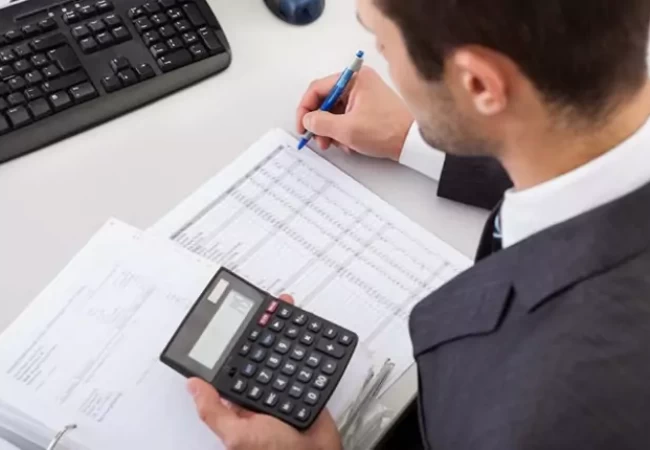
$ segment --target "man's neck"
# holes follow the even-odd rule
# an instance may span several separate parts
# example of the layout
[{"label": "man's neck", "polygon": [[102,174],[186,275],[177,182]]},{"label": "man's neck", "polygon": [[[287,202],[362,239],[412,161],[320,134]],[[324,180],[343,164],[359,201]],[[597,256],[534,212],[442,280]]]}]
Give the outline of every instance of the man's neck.
[{"label": "man's neck", "polygon": [[619,107],[601,127],[579,132],[568,128],[560,130],[557,126],[550,130],[537,130],[518,137],[511,150],[504,152],[502,162],[513,181],[516,190],[523,190],[553,179],[571,171],[595,159],[616,147],[638,131],[650,119],[650,79],[645,86],[632,98]]}]

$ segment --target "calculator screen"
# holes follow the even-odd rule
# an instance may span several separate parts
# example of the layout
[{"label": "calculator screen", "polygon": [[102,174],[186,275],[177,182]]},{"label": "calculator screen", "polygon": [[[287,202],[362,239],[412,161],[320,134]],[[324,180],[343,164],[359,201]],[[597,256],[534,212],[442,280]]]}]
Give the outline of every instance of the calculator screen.
[{"label": "calculator screen", "polygon": [[244,322],[252,308],[255,306],[256,302],[234,290],[231,290],[208,323],[207,326],[189,353],[189,357],[206,367],[212,370],[219,360],[240,327]]}]

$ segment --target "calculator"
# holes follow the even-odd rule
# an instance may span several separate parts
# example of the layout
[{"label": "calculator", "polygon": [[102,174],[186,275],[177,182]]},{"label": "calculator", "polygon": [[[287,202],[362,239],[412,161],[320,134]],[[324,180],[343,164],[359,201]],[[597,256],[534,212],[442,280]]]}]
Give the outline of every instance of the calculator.
[{"label": "calculator", "polygon": [[161,355],[161,361],[186,377],[198,377],[213,385],[225,399],[248,409],[273,416],[300,430],[308,429],[325,406],[341,379],[352,357],[358,343],[358,336],[353,332],[297,307],[277,299],[229,270],[221,268],[188,313]]}]

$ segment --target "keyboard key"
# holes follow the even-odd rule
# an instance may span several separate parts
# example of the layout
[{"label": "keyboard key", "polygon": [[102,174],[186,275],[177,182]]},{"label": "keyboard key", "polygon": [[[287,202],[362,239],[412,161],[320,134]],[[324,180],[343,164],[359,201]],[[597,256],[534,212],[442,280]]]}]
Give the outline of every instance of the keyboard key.
[{"label": "keyboard key", "polygon": [[110,65],[111,69],[116,73],[122,70],[127,69],[131,66],[129,61],[126,57],[122,56],[119,56],[112,59],[111,58]]},{"label": "keyboard key", "polygon": [[60,74],[60,70],[55,66],[53,65],[49,65],[49,66],[45,68],[42,70],[43,74],[46,78],[51,79],[56,77]]},{"label": "keyboard key", "polygon": [[115,14],[110,14],[106,16],[105,16],[103,20],[109,27],[114,27],[118,26],[122,24],[120,17]]},{"label": "keyboard key", "polygon": [[155,73],[153,69],[149,64],[143,63],[144,64],[140,64],[135,67],[135,71],[141,81],[144,80],[154,77],[155,77]]},{"label": "keyboard key", "polygon": [[41,31],[38,25],[36,24],[29,24],[22,27],[22,32],[25,38],[26,37],[31,37],[40,33]]},{"label": "keyboard key", "polygon": [[322,322],[318,320],[314,319],[309,322],[308,327],[309,330],[315,333],[318,333],[320,330],[322,326]]},{"label": "keyboard key", "polygon": [[246,363],[242,369],[241,371],[243,375],[250,378],[251,377],[256,373],[257,368],[255,364],[250,363]]},{"label": "keyboard key", "polygon": [[97,43],[98,41],[99,46],[105,48],[111,46],[115,41],[111,33],[105,32],[101,33],[96,36]]},{"label": "keyboard key", "polygon": [[108,93],[121,89],[121,83],[117,77],[113,75],[109,75],[104,77],[103,77],[101,81],[104,88]]},{"label": "keyboard key", "polygon": [[311,345],[315,339],[313,334],[307,333],[305,333],[301,336],[300,341],[300,342],[306,345]]},{"label": "keyboard key", "polygon": [[321,351],[326,354],[338,359],[342,358],[345,354],[344,348],[326,339],[320,339],[317,345],[317,349]]},{"label": "keyboard key", "polygon": [[169,10],[168,9],[167,13],[169,17],[172,21],[175,21],[180,20],[184,18],[184,14],[182,13],[181,9],[177,8],[173,8]]},{"label": "keyboard key", "polygon": [[297,369],[297,364],[293,362],[289,361],[286,361],[282,369],[282,373],[283,373],[290,376],[294,374]]},{"label": "keyboard key", "polygon": [[[300,326],[304,325],[307,321],[309,316],[305,313],[300,313],[293,319],[293,323]],[[282,310],[277,314],[281,317],[285,318],[289,318],[291,315],[291,310],[288,308],[284,309],[286,310]]]},{"label": "keyboard key", "polygon": [[305,395],[304,402],[307,404],[312,406],[317,404],[319,399],[320,399],[320,394],[316,391],[312,389],[307,390],[307,391]]},{"label": "keyboard key", "polygon": [[16,106],[18,107],[11,108],[6,111],[6,115],[10,123],[13,128],[18,128],[25,125],[29,124],[32,120],[27,109],[23,106]]},{"label": "keyboard key", "polygon": [[304,387],[302,384],[298,383],[293,383],[290,388],[289,391],[289,396],[298,399],[301,397],[304,391]]},{"label": "keyboard key", "polygon": [[285,332],[285,336],[289,337],[290,339],[294,339],[298,337],[299,333],[299,328],[295,326],[291,325],[293,326],[288,327],[286,331]]},{"label": "keyboard key", "polygon": [[42,31],[49,31],[56,28],[57,26],[55,20],[49,17],[47,18],[42,20],[38,22],[38,24]]},{"label": "keyboard key", "polygon": [[85,5],[78,9],[80,14],[83,18],[93,17],[96,13],[96,9],[95,6],[91,5]]},{"label": "keyboard key", "polygon": [[176,5],[176,0],[159,0],[159,2],[160,6],[164,9],[168,9],[171,8]]},{"label": "keyboard key", "polygon": [[0,134],[3,134],[9,131],[10,130],[10,126],[6,119],[1,115],[0,116]]},{"label": "keyboard key", "polygon": [[321,374],[320,375],[319,374],[314,382],[314,386],[319,389],[322,390],[326,387],[330,379],[326,376]]},{"label": "keyboard key", "polygon": [[28,44],[25,43],[18,46],[14,48],[14,51],[19,58],[26,58],[32,54],[32,51]]},{"label": "keyboard key", "polygon": [[12,67],[7,65],[5,66],[1,66],[0,69],[0,79],[6,79],[14,75],[14,71]]},{"label": "keyboard key", "polygon": [[184,20],[181,20],[174,23],[174,26],[179,33],[184,33],[188,31],[192,30],[192,28],[188,21]]},{"label": "keyboard key", "polygon": [[237,393],[241,393],[245,391],[247,384],[245,380],[241,378],[237,378],[233,385],[231,389],[235,392]]},{"label": "keyboard key", "polygon": [[254,329],[256,330],[252,330],[248,338],[251,341],[256,341],[258,338],[260,334],[260,330]]},{"label": "keyboard key", "polygon": [[0,82],[0,96],[9,94],[10,93],[10,89],[8,85],[6,83]]},{"label": "keyboard key", "polygon": [[193,3],[187,3],[182,6],[182,9],[186,15],[190,23],[195,27],[201,27],[206,23],[197,6]]},{"label": "keyboard key", "polygon": [[285,339],[280,339],[280,340],[276,346],[275,349],[278,353],[283,354],[283,355],[289,352],[291,345],[290,341],[289,341]]},{"label": "keyboard key", "polygon": [[168,52],[168,49],[165,43],[158,43],[150,47],[150,51],[152,55],[156,58],[161,56]]},{"label": "keyboard key", "polygon": [[311,412],[309,408],[305,407],[300,407],[297,411],[295,415],[295,418],[303,422],[306,422],[309,418],[311,414]]},{"label": "keyboard key", "polygon": [[81,18],[79,14],[75,11],[68,11],[63,14],[62,18],[64,22],[65,23],[69,25],[72,24],[77,23]]},{"label": "keyboard key", "polygon": [[[4,98],[0,97],[0,113],[8,108],[9,108],[9,104],[7,102]],[[1,114],[0,117],[2,117]]]},{"label": "keyboard key", "polygon": [[259,383],[265,385],[270,383],[272,378],[273,374],[269,369],[264,369],[259,372],[259,373],[256,379]]},{"label": "keyboard key", "polygon": [[192,58],[189,52],[184,49],[180,49],[168,54],[158,58],[157,62],[159,66],[163,72],[167,72],[188,64],[192,62]]},{"label": "keyboard key", "polygon": [[168,22],[168,18],[166,14],[162,13],[157,13],[159,14],[154,14],[150,19],[152,23],[156,26],[160,26],[164,25]]},{"label": "keyboard key", "polygon": [[63,90],[66,90],[73,86],[77,85],[87,80],[87,76],[84,72],[80,70],[63,76],[59,78],[45,82],[42,86],[43,91],[47,93],[51,93]]},{"label": "keyboard key", "polygon": [[138,32],[141,34],[146,31],[152,28],[154,26],[153,25],[150,20],[146,17],[142,17],[137,19],[134,23]]},{"label": "keyboard key", "polygon": [[343,345],[345,346],[349,346],[352,343],[353,339],[352,335],[348,333],[345,332],[341,334],[341,335],[338,342]]},{"label": "keyboard key", "polygon": [[262,362],[264,359],[266,355],[266,350],[263,350],[265,349],[257,347],[253,352],[250,357],[250,359],[256,362]]},{"label": "keyboard key", "polygon": [[32,49],[38,52],[48,50],[62,45],[68,43],[64,35],[60,33],[56,33],[45,37],[37,38],[31,41],[30,46],[31,44]]},{"label": "keyboard key", "polygon": [[49,96],[49,100],[53,107],[55,111],[59,111],[68,107],[72,105],[72,101],[69,96],[67,92],[63,91],[58,92],[53,94]]},{"label": "keyboard key", "polygon": [[191,53],[194,60],[200,60],[208,56],[208,53],[202,44],[196,44],[192,45],[189,49],[190,54]]},{"label": "keyboard key", "polygon": [[70,88],[69,92],[76,104],[77,103],[81,103],[96,97],[97,93],[92,84],[87,82]]},{"label": "keyboard key", "polygon": [[21,40],[23,38],[23,34],[21,30],[19,29],[15,29],[13,30],[7,31],[4,36],[9,42],[13,42]]},{"label": "keyboard key", "polygon": [[8,63],[13,62],[16,58],[16,56],[11,49],[6,49],[1,51],[0,52],[0,61],[4,63]]},{"label": "keyboard key", "polygon": [[213,30],[206,28],[202,28],[198,30],[199,37],[201,37],[205,46],[210,53],[213,54],[219,53],[224,51],[224,48],[219,40]]},{"label": "keyboard key", "polygon": [[266,397],[264,401],[264,404],[269,407],[274,407],[277,403],[279,399],[279,395],[273,392],[270,392]]},{"label": "keyboard key", "polygon": [[282,320],[278,319],[274,319],[271,324],[269,328],[274,331],[279,332],[284,328],[284,323]]},{"label": "keyboard key", "polygon": [[49,59],[53,61],[58,67],[62,72],[69,72],[78,69],[81,65],[80,61],[70,46],[65,46],[49,51],[48,54]]},{"label": "keyboard key", "polygon": [[175,35],[176,32],[174,27],[170,25],[166,25],[159,28],[159,32],[162,37],[166,39],[171,37]]},{"label": "keyboard key", "polygon": [[336,329],[333,327],[327,327],[324,332],[323,335],[325,337],[329,339],[335,339],[338,333]]},{"label": "keyboard key", "polygon": [[170,51],[171,50],[176,50],[180,48],[183,48],[183,44],[180,38],[176,37],[173,37],[167,41],[167,45]]},{"label": "keyboard key", "polygon": [[194,32],[187,32],[182,35],[183,40],[186,45],[190,45],[196,43],[198,40],[198,35]]},{"label": "keyboard key", "polygon": [[262,397],[263,393],[263,391],[260,387],[256,386],[253,386],[248,393],[248,397],[252,399],[257,400]]},{"label": "keyboard key", "polygon": [[8,84],[12,91],[17,91],[21,90],[25,88],[27,84],[24,78],[20,76],[16,76],[8,80]]},{"label": "keyboard key", "polygon": [[272,387],[276,390],[281,392],[285,390],[289,382],[288,378],[282,376],[278,376],[274,381]]},{"label": "keyboard key", "polygon": [[238,353],[242,356],[247,356],[249,353],[251,349],[251,345],[248,343],[244,343],[246,344],[243,344]]},{"label": "keyboard key", "polygon": [[125,87],[135,84],[138,82],[137,76],[135,75],[134,71],[130,69],[125,70],[118,73],[118,77],[122,83]]},{"label": "keyboard key", "polygon": [[144,4],[143,7],[146,13],[151,14],[157,13],[157,12],[161,11],[160,5],[158,5],[158,3],[154,1],[151,1]]},{"label": "keyboard key", "polygon": [[322,358],[320,354],[315,352],[312,352],[309,356],[306,361],[306,363],[309,367],[316,368],[320,363]]},{"label": "keyboard key", "polygon": [[41,67],[45,66],[49,64],[49,61],[45,55],[41,54],[36,54],[31,57],[31,61],[34,66],[37,67]]},{"label": "keyboard key", "polygon": [[43,96],[43,94],[40,88],[38,87],[32,87],[25,90],[24,93],[28,101],[34,100]]},{"label": "keyboard key", "polygon": [[38,120],[47,116],[51,114],[51,109],[45,98],[40,98],[30,102],[27,106],[33,117]]},{"label": "keyboard key", "polygon": [[115,41],[119,43],[119,42],[123,42],[128,40],[132,37],[131,36],[126,27],[122,26],[121,26],[114,28],[111,32]]},{"label": "keyboard key", "polygon": [[105,24],[101,19],[97,19],[88,23],[88,27],[94,34],[102,32],[107,28]]},{"label": "keyboard key", "polygon": [[305,356],[306,352],[305,348],[304,348],[300,346],[295,346],[291,352],[290,357],[290,358],[295,360],[297,361],[301,361]]},{"label": "keyboard key", "polygon": [[76,39],[79,40],[85,37],[90,35],[90,31],[87,26],[83,25],[79,25],[72,28],[71,31],[72,36]]},{"label": "keyboard key", "polygon": [[158,32],[154,30],[153,30],[145,33],[144,33],[142,37],[145,44],[148,47],[160,41],[160,36]]},{"label": "keyboard key", "polygon": [[301,368],[303,369],[300,369],[297,376],[297,380],[306,383],[310,381],[314,373],[310,370],[305,368]]},{"label": "keyboard key", "polygon": [[95,51],[99,49],[99,46],[96,41],[93,37],[89,37],[80,41],[80,46],[83,52],[87,54]]},{"label": "keyboard key", "polygon": [[273,354],[267,359],[266,364],[267,366],[273,369],[275,369],[279,367],[281,363],[282,358],[281,356],[276,354]]},{"label": "keyboard key", "polygon": [[326,361],[325,362],[320,370],[327,375],[333,375],[335,372],[337,367],[337,363],[331,359]]},{"label": "keyboard key", "polygon": [[294,406],[294,405],[290,400],[286,400],[280,404],[279,409],[282,413],[289,415],[290,415],[293,410]]},{"label": "keyboard key", "polygon": [[129,9],[128,14],[129,18],[133,20],[134,20],[144,15],[145,13],[143,9],[139,7],[133,7]]},{"label": "keyboard key", "polygon": [[17,106],[26,103],[26,99],[24,95],[22,93],[18,92],[14,92],[7,97],[7,102],[8,102],[10,106]]},{"label": "keyboard key", "polygon": [[100,13],[105,13],[110,11],[113,10],[113,5],[110,1],[106,0],[99,0],[95,5],[96,10]]}]

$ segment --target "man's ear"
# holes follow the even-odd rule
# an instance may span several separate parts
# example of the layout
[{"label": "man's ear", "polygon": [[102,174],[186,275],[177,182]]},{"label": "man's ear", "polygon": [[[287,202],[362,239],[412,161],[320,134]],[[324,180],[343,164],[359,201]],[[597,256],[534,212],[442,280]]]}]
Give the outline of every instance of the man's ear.
[{"label": "man's ear", "polygon": [[462,48],[453,53],[449,61],[453,66],[453,72],[460,82],[460,87],[479,114],[486,116],[493,116],[503,112],[507,105],[508,99],[507,91],[506,74],[496,58],[486,52],[479,51],[474,48]]}]

